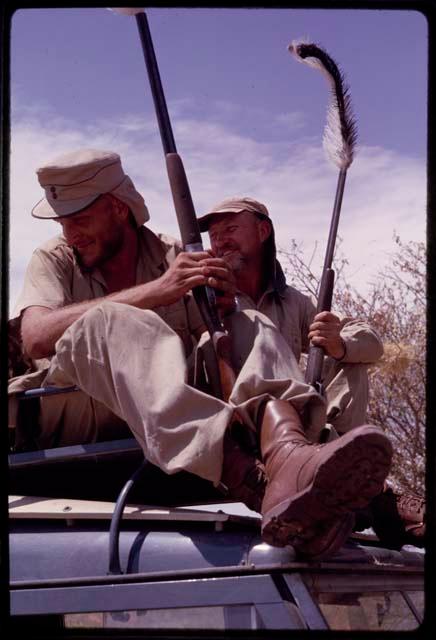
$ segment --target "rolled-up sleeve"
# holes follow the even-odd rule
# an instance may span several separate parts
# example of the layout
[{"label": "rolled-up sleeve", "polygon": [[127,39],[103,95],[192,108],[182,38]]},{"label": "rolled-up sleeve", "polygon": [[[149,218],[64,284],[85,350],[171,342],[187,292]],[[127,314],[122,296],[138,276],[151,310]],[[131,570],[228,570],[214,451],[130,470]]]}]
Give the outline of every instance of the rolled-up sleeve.
[{"label": "rolled-up sleeve", "polygon": [[341,322],[342,326],[340,334],[344,342],[346,352],[344,357],[341,361],[345,363],[360,363],[369,364],[377,362],[383,356],[383,344],[377,332],[366,322],[349,318],[343,318]]},{"label": "rolled-up sleeve", "polygon": [[53,309],[62,307],[73,302],[71,294],[71,267],[65,259],[61,259],[56,253],[37,248],[33,254],[27,268],[23,286],[13,312],[13,317],[17,317],[27,308],[31,306],[41,306]]}]

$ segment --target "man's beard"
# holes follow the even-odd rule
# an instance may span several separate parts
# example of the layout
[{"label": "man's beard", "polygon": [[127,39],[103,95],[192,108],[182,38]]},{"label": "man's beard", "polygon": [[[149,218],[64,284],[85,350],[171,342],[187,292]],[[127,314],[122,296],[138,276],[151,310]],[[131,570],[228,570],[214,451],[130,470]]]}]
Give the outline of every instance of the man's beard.
[{"label": "man's beard", "polygon": [[87,259],[81,256],[77,249],[73,249],[77,260],[80,266],[86,270],[91,270],[95,268],[100,267],[113,258],[118,253],[122,246],[123,242],[122,234],[114,234],[111,237],[106,239],[101,243],[98,254],[93,258],[88,261]]},{"label": "man's beard", "polygon": [[238,251],[236,251],[220,256],[226,263],[233,272],[237,273],[241,271],[246,268],[246,258]]}]

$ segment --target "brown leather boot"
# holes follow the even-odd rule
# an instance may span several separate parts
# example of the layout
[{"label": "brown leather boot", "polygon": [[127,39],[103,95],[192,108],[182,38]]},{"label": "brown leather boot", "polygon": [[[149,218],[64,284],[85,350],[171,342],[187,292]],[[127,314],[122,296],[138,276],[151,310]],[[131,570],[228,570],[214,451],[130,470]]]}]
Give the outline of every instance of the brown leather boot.
[{"label": "brown leather boot", "polygon": [[390,467],[392,456],[392,447],[388,439],[378,427],[365,425],[354,429],[334,441],[324,444],[312,444],[307,440],[297,411],[287,401],[273,400],[266,404],[260,430],[261,451],[267,477],[267,485],[262,506],[262,536],[265,542],[277,546],[291,544],[297,549],[302,545],[305,538],[315,545],[321,522],[325,527],[329,521],[336,536],[330,548],[330,553],[341,546],[351,531],[349,517],[347,527],[341,528],[345,516],[356,509],[365,507],[371,499],[381,491]]},{"label": "brown leather boot", "polygon": [[372,527],[381,543],[389,548],[398,549],[407,544],[422,548],[424,544],[426,526],[425,521],[426,513],[425,500],[422,496],[409,492],[402,492],[386,486],[382,493],[376,496],[371,502],[369,506],[372,516]]},{"label": "brown leather boot", "polygon": [[336,516],[329,520],[318,522],[315,527],[302,533],[292,539],[292,544],[299,556],[306,557],[311,560],[320,560],[330,556],[340,548],[354,530],[355,518],[353,513],[347,513],[341,516]]},{"label": "brown leather boot", "polygon": [[260,513],[266,485],[266,478],[264,466],[261,461],[241,448],[238,444],[232,437],[229,431],[227,431],[224,438],[224,453],[222,474],[220,490],[228,497],[242,502],[250,509]]},{"label": "brown leather boot", "polygon": [[[221,484],[218,488],[226,497],[242,502],[249,508],[260,513],[266,486],[266,476],[264,466],[259,459],[243,450],[228,432],[225,436],[224,443],[224,460]],[[320,560],[336,551],[353,531],[355,519],[353,514],[348,513],[344,516],[336,517],[316,524],[316,526],[305,530],[302,535],[293,539],[294,548],[302,557],[309,557],[313,560]]]}]

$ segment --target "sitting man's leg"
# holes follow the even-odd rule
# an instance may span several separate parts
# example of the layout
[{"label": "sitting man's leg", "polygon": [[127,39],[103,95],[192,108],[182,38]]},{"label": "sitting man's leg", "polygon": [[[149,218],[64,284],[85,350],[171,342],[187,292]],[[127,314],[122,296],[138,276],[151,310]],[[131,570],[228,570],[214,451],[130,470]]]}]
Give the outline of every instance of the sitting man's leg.
[{"label": "sitting man's leg", "polygon": [[392,448],[388,439],[378,427],[362,426],[342,438],[323,445],[314,444],[325,426],[326,412],[325,400],[303,381],[301,372],[291,350],[270,321],[261,314],[249,311],[233,316],[231,325],[235,355],[239,352],[241,369],[230,399],[244,422],[257,432],[260,446],[260,456],[264,464],[267,483],[262,506],[264,540],[281,545],[290,543],[302,553],[321,557],[341,546],[351,531],[354,519],[351,512],[364,506],[381,491],[391,463]]},{"label": "sitting man's leg", "polygon": [[[67,330],[57,344],[57,351],[46,383],[54,383],[60,374],[68,384],[74,383],[128,423],[148,459],[169,474],[184,469],[211,481],[217,486],[221,481],[229,488],[231,497],[248,501],[248,507],[253,505],[251,498],[255,495],[258,505],[262,499],[263,529],[265,538],[274,544],[293,543],[309,555],[328,553],[340,546],[348,535],[351,510],[368,500],[379,491],[388,470],[390,459],[390,442],[376,429],[378,437],[375,443],[373,427],[362,427],[359,434],[350,434],[345,446],[331,443],[322,447],[311,443],[325,422],[325,407],[322,399],[298,377],[296,363],[289,360],[274,326],[263,317],[243,317],[243,330],[250,328],[253,347],[243,358],[242,367],[228,404],[188,385],[186,360],[181,339],[154,313],[115,303],[103,303],[84,315]],[[257,433],[266,468],[264,476],[254,457],[243,452],[233,440],[229,427],[236,417]],[[320,512],[315,509],[308,510],[308,517],[302,516],[300,509],[316,500],[325,476],[338,466],[333,489],[341,487],[340,497],[329,507]],[[337,465],[337,453],[343,451],[360,471],[361,482],[357,487],[349,477],[347,465]],[[286,408],[268,407],[268,400],[282,399]],[[301,412],[308,416],[304,431],[296,418]],[[319,553],[326,536],[334,539]],[[306,541],[309,531],[312,542]]]},{"label": "sitting man's leg", "polygon": [[367,365],[359,363],[353,364],[338,362],[331,358],[325,358],[323,372],[323,383],[327,406],[327,423],[331,425],[339,436],[356,427],[366,423],[369,394],[368,369]]},{"label": "sitting man's leg", "polygon": [[[43,397],[39,398],[39,414],[38,418],[39,434],[37,438],[37,444],[39,448],[49,448],[66,446],[125,438],[131,436],[130,430],[125,421],[108,409],[105,405],[79,390],[74,392]],[[62,386],[59,378],[55,386]]]},{"label": "sitting man's leg", "polygon": [[233,414],[232,406],[197,390],[187,383],[188,372],[183,344],[175,332],[155,313],[116,303],[105,302],[86,313],[69,327],[58,341],[45,384],[66,385],[76,384],[82,391],[107,407],[110,411],[128,424],[148,460],[169,474],[185,470],[218,484],[221,476],[223,440],[225,432]]}]

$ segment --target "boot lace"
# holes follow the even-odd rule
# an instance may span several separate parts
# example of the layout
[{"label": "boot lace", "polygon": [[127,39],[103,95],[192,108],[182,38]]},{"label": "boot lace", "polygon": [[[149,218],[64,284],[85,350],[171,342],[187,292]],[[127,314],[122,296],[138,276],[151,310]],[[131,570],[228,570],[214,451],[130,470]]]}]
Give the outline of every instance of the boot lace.
[{"label": "boot lace", "polygon": [[425,518],[425,499],[414,494],[408,493],[396,494],[397,507],[399,514],[409,520],[416,522],[423,522]]}]

